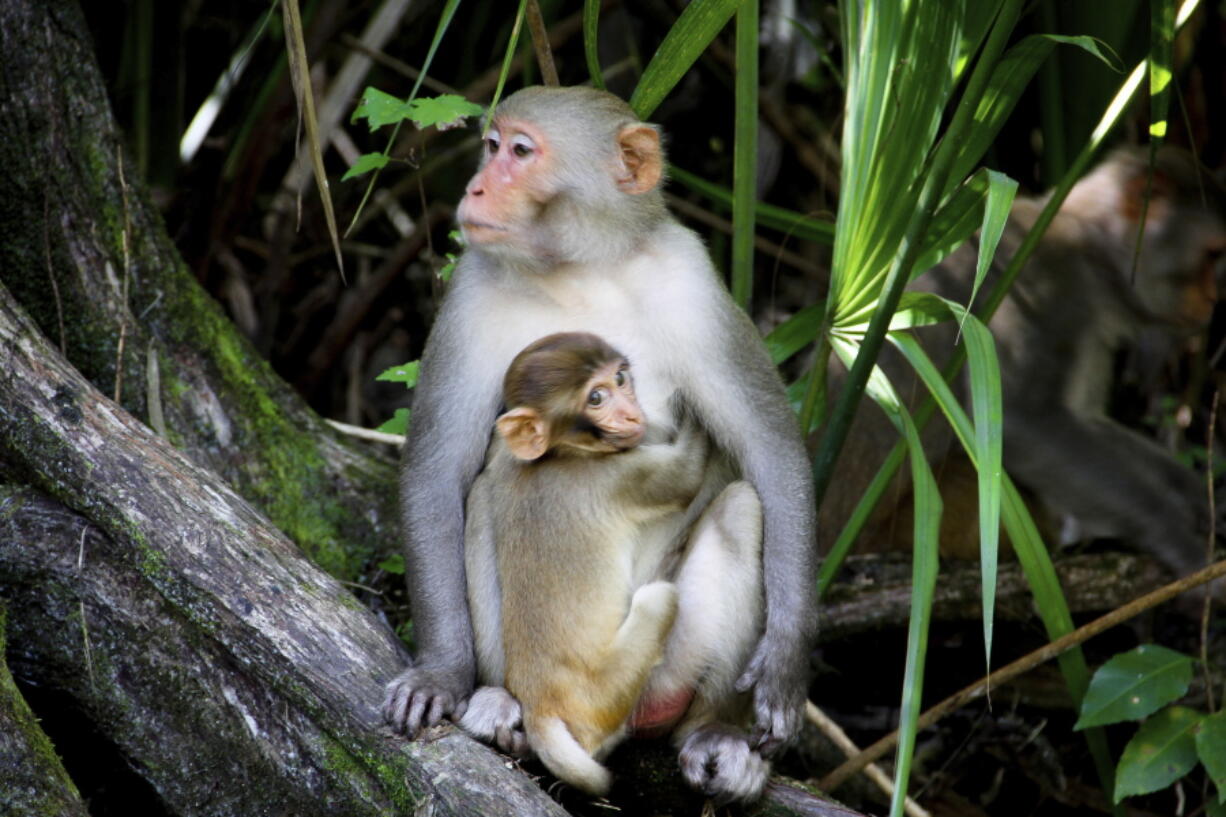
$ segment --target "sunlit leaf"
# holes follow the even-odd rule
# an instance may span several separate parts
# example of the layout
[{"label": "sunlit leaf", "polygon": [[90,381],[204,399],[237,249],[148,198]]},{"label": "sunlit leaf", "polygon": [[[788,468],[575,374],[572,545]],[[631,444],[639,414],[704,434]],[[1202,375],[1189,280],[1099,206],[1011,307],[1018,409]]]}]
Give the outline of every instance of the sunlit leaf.
[{"label": "sunlit leaf", "polygon": [[1143,645],[1111,658],[1093,675],[1075,729],[1141,719],[1185,695],[1192,678],[1193,661],[1190,657],[1158,645]]},{"label": "sunlit leaf", "polygon": [[391,555],[386,559],[378,563],[377,567],[385,572],[397,575],[403,575],[405,572],[405,564],[403,554],[397,553]]},{"label": "sunlit leaf", "polygon": [[825,312],[825,304],[823,300],[802,309],[771,331],[764,339],[773,362],[777,366],[787,360],[816,339],[821,327]]},{"label": "sunlit leaf", "polygon": [[404,383],[409,389],[417,384],[420,361],[413,361],[402,365],[392,367],[379,374],[375,379],[379,381],[387,381]]},{"label": "sunlit leaf", "polygon": [[361,155],[357,160],[342,177],[342,182],[362,175],[368,172],[385,167],[389,161],[389,157],[382,153],[369,153]]},{"label": "sunlit leaf", "polygon": [[1204,718],[1196,735],[1196,746],[1199,759],[1217,788],[1219,803],[1226,804],[1226,709]]},{"label": "sunlit leaf", "polygon": [[466,118],[483,115],[485,109],[481,106],[471,102],[458,95],[445,94],[437,97],[428,97],[416,99],[411,103],[410,117],[420,129],[436,125],[441,131],[461,125]]},{"label": "sunlit leaf", "polygon": [[399,408],[395,412],[393,417],[379,426],[376,430],[383,433],[405,435],[407,432],[410,416],[410,410],[406,408]]},{"label": "sunlit leaf", "polygon": [[360,119],[366,119],[371,132],[386,125],[398,123],[411,115],[411,106],[403,100],[372,86],[368,86],[363,93],[361,102],[354,111],[351,117],[351,122],[356,122]]},{"label": "sunlit leaf", "polygon": [[1114,802],[1118,803],[1125,797],[1157,791],[1166,787],[1190,771],[1198,762],[1194,734],[1203,717],[1201,713],[1186,707],[1171,707],[1149,718],[1125,747],[1118,766],[1114,796]]}]

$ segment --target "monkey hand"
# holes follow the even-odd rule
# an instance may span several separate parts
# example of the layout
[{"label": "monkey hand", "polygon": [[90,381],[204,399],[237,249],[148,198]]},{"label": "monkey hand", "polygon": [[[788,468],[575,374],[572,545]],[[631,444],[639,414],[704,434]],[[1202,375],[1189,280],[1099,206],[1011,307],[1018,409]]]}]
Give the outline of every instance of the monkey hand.
[{"label": "monkey hand", "polygon": [[457,721],[463,716],[471,686],[471,674],[454,669],[411,665],[386,686],[383,708],[384,719],[395,731],[414,737],[424,728],[435,725],[446,715]]},{"label": "monkey hand", "polygon": [[796,657],[788,654],[794,651],[780,649],[767,635],[761,639],[747,667],[735,684],[738,692],[752,691],[755,726],[752,732],[751,744],[765,756],[769,756],[793,739],[799,731],[807,698],[806,663],[803,653]]}]

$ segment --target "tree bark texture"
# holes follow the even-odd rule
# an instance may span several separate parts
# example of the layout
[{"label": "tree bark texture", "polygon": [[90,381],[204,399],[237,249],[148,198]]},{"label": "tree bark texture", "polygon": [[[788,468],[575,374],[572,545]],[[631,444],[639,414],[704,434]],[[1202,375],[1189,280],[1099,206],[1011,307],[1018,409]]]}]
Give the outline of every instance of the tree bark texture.
[{"label": "tree bark texture", "polygon": [[19,815],[61,815],[65,817],[87,817],[86,807],[49,741],[16,686],[5,661],[5,609],[0,602],[0,782],[0,813]]},{"label": "tree bark texture", "polygon": [[[910,614],[912,573],[911,557],[903,554],[893,553],[849,557],[839,578],[822,597],[820,639],[827,642],[877,630],[906,627]],[[1055,556],[1054,561],[1071,613],[1113,610],[1164,584],[1170,578],[1161,566],[1149,556],[1113,552]],[[970,621],[982,618],[980,565],[977,561],[945,560],[934,595],[933,618],[937,621]],[[998,568],[996,614],[1000,620],[1026,621],[1034,619],[1033,595],[1020,565],[1015,561],[1003,561]]]},{"label": "tree bark texture", "polygon": [[126,158],[80,9],[73,0],[13,0],[0,4],[0,162],[0,279],[56,346],[102,392],[161,432],[193,461],[218,473],[335,576],[356,580],[366,566],[396,547],[397,533],[394,467],[390,460],[335,434],[271,369],[185,268],[137,171]]},{"label": "tree bark texture", "polygon": [[197,466],[91,386],[46,340],[0,287],[0,349],[7,364],[0,373],[0,446],[7,478],[18,477],[33,487],[8,486],[0,496],[0,590],[11,611],[9,658],[20,675],[67,692],[118,747],[177,815],[319,814],[376,815],[408,812],[428,804],[436,814],[559,814],[563,811],[524,775],[508,773],[500,756],[448,728],[433,739],[406,742],[386,735],[377,712],[384,683],[402,668],[406,657],[391,632],[215,475]]}]

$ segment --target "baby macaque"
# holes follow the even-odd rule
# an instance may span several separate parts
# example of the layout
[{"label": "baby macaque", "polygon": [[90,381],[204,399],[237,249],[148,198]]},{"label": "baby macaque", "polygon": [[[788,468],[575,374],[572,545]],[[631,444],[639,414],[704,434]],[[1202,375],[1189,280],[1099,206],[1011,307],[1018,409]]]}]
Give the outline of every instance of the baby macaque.
[{"label": "baby macaque", "polygon": [[703,484],[708,452],[704,432],[686,421],[674,442],[645,442],[646,427],[626,358],[600,338],[588,333],[557,333],[533,342],[512,361],[504,380],[505,411],[496,421],[497,433],[484,471],[474,484],[467,504],[466,567],[472,578],[494,568],[501,591],[501,612],[482,594],[470,594],[480,675],[485,682],[500,684],[520,702],[526,742],[555,776],[591,794],[605,794],[610,784],[610,773],[597,761],[623,737],[653,668],[660,663],[678,611],[678,590],[672,581],[653,580],[634,589],[635,563],[644,524],[687,508]]}]

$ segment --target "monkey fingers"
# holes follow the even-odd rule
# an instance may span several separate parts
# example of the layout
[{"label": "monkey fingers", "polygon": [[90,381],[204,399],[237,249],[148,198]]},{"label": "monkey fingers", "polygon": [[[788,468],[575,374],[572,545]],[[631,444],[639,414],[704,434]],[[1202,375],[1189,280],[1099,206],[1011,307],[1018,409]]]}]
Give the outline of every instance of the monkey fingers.
[{"label": "monkey fingers", "polygon": [[803,670],[777,668],[778,659],[772,660],[772,652],[764,636],[745,671],[736,682],[736,691],[745,692],[752,690],[755,725],[752,737],[753,746],[764,755],[769,757],[794,738],[801,726],[806,693]]},{"label": "monkey fingers", "polygon": [[760,795],[769,774],[769,763],[750,746],[744,734],[728,726],[713,723],[700,727],[686,739],[681,749],[679,759],[683,775],[691,786],[716,800],[720,805],[735,800],[746,801],[755,799]]},{"label": "monkey fingers", "polygon": [[411,667],[387,685],[383,709],[384,720],[396,731],[414,738],[424,728],[436,725],[448,714],[457,719],[463,714],[467,702],[456,703],[456,696],[436,681],[426,671]]}]

